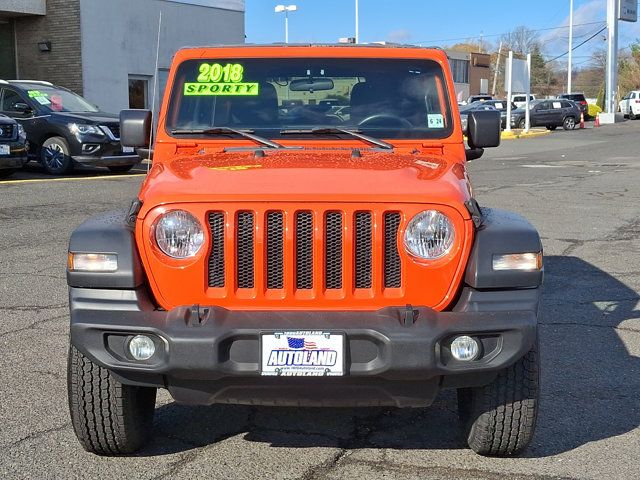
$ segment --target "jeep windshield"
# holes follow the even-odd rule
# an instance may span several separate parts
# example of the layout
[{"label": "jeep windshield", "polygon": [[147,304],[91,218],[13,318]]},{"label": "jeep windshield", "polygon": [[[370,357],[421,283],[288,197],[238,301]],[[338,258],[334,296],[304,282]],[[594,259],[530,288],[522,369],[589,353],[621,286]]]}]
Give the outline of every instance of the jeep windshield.
[{"label": "jeep windshield", "polygon": [[35,102],[48,112],[68,112],[81,113],[90,112],[94,113],[99,111],[97,108],[78,95],[68,90],[59,88],[41,85],[33,85],[33,88],[28,89],[27,93],[30,99]]},{"label": "jeep windshield", "polygon": [[443,71],[437,62],[425,59],[297,58],[245,58],[241,59],[202,59],[185,61],[178,67],[172,90],[166,122],[167,132],[171,135],[205,137],[204,131],[224,127],[251,132],[264,138],[275,139],[286,137],[300,139],[322,137],[326,139],[353,138],[353,132],[379,139],[437,139],[449,136],[453,127],[449,97]]}]

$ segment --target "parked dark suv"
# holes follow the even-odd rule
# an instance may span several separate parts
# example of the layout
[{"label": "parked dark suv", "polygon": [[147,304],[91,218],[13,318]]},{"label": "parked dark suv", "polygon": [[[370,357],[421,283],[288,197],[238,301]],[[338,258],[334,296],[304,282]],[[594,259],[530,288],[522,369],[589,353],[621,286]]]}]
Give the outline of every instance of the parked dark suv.
[{"label": "parked dark suv", "polygon": [[15,81],[0,81],[0,112],[17,120],[25,129],[30,146],[29,155],[39,160],[48,173],[57,175],[68,173],[73,169],[75,163],[106,167],[115,172],[126,172],[141,160],[132,149],[123,149],[120,143],[119,120],[118,116],[102,112],[98,108],[70,90],[44,82],[27,80]]},{"label": "parked dark suv", "polygon": [[[535,100],[530,103],[530,122],[532,127],[537,126],[545,127],[550,130],[554,130],[561,125],[566,130],[573,130],[579,121],[581,112],[577,104],[573,101],[556,99],[558,100]],[[511,124],[512,128],[525,128],[525,120],[526,110],[523,108],[512,111],[511,118]]]},{"label": "parked dark suv", "polygon": [[563,99],[570,100],[576,103],[579,107],[581,111],[584,115],[585,119],[589,117],[588,108],[588,103],[583,93],[564,93],[558,96],[559,99]]},{"label": "parked dark suv", "polygon": [[21,125],[11,118],[4,115],[0,114],[0,178],[6,177],[22,167],[28,161],[27,156],[27,144],[25,132]]}]

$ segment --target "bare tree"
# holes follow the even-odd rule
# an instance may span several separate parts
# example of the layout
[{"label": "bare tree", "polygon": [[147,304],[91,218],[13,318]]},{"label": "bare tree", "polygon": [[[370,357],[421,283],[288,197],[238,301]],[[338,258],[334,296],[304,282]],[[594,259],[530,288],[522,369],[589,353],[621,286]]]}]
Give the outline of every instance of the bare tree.
[{"label": "bare tree", "polygon": [[537,48],[539,51],[540,47],[539,37],[536,32],[524,26],[519,26],[510,32],[502,36],[501,40],[506,49],[514,51],[516,53],[523,54],[532,53]]}]

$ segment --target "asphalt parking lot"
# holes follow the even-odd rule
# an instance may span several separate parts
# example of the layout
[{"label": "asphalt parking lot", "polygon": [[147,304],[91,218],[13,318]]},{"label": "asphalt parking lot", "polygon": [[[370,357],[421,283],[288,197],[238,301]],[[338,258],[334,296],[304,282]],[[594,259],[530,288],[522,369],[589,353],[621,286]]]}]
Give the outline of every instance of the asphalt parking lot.
[{"label": "asphalt parking lot", "polygon": [[479,204],[513,210],[527,217],[540,231],[544,241],[546,274],[540,331],[542,366],[542,397],[538,429],[532,445],[520,459],[482,458],[465,448],[456,428],[456,395],[446,391],[431,408],[422,410],[368,409],[293,409],[234,406],[188,407],[174,404],[164,392],[159,397],[154,428],[155,440],[136,457],[102,458],[84,452],[76,441],[69,420],[66,401],[67,295],[64,270],[69,233],[90,214],[129,205],[143,177],[144,166],[127,175],[103,175],[102,171],[81,169],[69,178],[52,181],[35,166],[0,185],[0,353],[0,479],[27,478],[395,478],[526,479],[549,478],[640,478],[640,135],[640,121],[586,131],[558,132],[542,137],[509,141],[469,165]]}]

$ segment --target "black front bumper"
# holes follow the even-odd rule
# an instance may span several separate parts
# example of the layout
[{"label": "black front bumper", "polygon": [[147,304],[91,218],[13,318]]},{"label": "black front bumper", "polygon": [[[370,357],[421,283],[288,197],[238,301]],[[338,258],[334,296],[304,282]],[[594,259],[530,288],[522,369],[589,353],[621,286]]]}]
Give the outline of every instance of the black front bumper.
[{"label": "black front bumper", "polygon": [[[419,306],[413,314],[404,307],[390,307],[374,311],[231,311],[216,307],[180,307],[168,312],[151,310],[145,295],[139,291],[119,291],[71,288],[71,343],[94,362],[110,370],[124,383],[167,387],[176,400],[191,403],[238,403],[292,405],[378,405],[419,406],[430,404],[441,387],[477,386],[490,382],[499,371],[514,363],[531,349],[536,339],[536,314],[537,290],[528,310],[504,309],[497,307],[495,311],[463,311],[439,312]],[[345,334],[345,377],[296,378],[292,377],[261,377],[260,372],[260,335],[264,333],[309,330]],[[465,363],[454,360],[448,347],[453,337],[464,334],[480,339],[483,353],[477,360]],[[127,353],[128,340],[140,333],[151,335],[156,343],[156,354],[147,362],[134,361]],[[469,310],[478,310],[478,301]]]},{"label": "black front bumper", "polygon": [[28,162],[27,148],[24,143],[16,141],[7,141],[1,138],[0,141],[3,145],[9,145],[10,151],[10,155],[0,155],[0,170],[9,169],[20,169]]},{"label": "black front bumper", "polygon": [[100,143],[84,142],[84,145],[89,145],[97,149],[88,153],[82,151],[83,143],[77,143],[72,149],[72,159],[76,162],[90,166],[100,166],[105,167],[112,166],[135,165],[142,160],[140,156],[135,153],[122,153],[121,143],[117,141],[106,143]]}]

